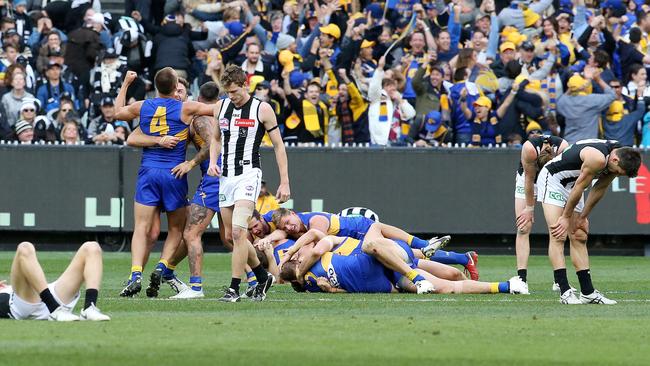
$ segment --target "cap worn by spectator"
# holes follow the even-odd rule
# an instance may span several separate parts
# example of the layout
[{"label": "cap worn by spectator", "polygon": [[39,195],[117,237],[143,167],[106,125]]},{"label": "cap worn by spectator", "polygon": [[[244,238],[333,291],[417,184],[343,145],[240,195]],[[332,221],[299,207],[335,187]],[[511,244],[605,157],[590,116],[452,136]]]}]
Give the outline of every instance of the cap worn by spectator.
[{"label": "cap worn by spectator", "polygon": [[575,94],[582,95],[586,95],[591,93],[591,82],[585,79],[578,74],[575,74],[569,78],[567,85],[570,93]]},{"label": "cap worn by spectator", "polygon": [[114,105],[114,101],[113,98],[109,97],[104,97],[101,102],[101,106],[112,106]]},{"label": "cap worn by spectator", "polygon": [[504,52],[507,50],[513,50],[513,52],[516,48],[515,44],[511,42],[505,42],[501,44],[499,48],[500,52]]},{"label": "cap worn by spectator", "polygon": [[27,6],[27,4],[26,0],[15,0],[14,3],[14,9],[16,9],[20,6]]},{"label": "cap worn by spectator", "polygon": [[61,64],[54,61],[50,61],[48,64],[47,68],[48,70],[54,67],[57,67],[62,68],[62,66]]},{"label": "cap worn by spectator", "polygon": [[327,25],[319,28],[321,32],[321,33],[329,35],[335,38],[335,39],[339,39],[341,35],[341,32],[339,27],[335,24],[329,24]]},{"label": "cap worn by spectator", "polygon": [[263,81],[264,83],[264,77],[260,75],[255,75],[251,77],[249,81],[249,92],[252,93],[253,93],[259,84],[260,86]]},{"label": "cap worn by spectator", "polygon": [[606,113],[607,120],[608,120],[612,122],[618,122],[623,118],[624,112],[624,105],[622,101],[614,100],[616,101],[612,102],[609,108]]},{"label": "cap worn by spectator", "polygon": [[104,59],[109,59],[118,58],[118,55],[115,49],[113,48],[108,48],[104,54]]},{"label": "cap worn by spectator", "polygon": [[6,30],[3,36],[3,38],[10,37],[8,36],[18,35],[17,30],[13,28],[9,28],[11,29]]},{"label": "cap worn by spectator", "polygon": [[296,88],[300,87],[303,83],[305,78],[303,73],[299,71],[296,70],[292,72],[291,73],[289,77],[290,85],[292,88]]},{"label": "cap worn by spectator", "polygon": [[521,49],[527,51],[534,51],[535,49],[535,48],[534,44],[530,41],[524,41],[520,46]]},{"label": "cap worn by spectator", "polygon": [[125,128],[128,133],[132,132],[130,126],[124,121],[115,121],[114,123],[114,127],[117,128],[117,127],[121,127]]},{"label": "cap worn by spectator", "polygon": [[435,110],[430,112],[425,116],[425,128],[427,132],[435,132],[440,127],[442,119],[442,116],[440,112]]},{"label": "cap worn by spectator", "polygon": [[369,41],[364,39],[361,45],[362,50],[364,48],[374,47],[376,43],[375,41]]},{"label": "cap worn by spectator", "polygon": [[28,122],[24,120],[20,120],[20,121],[16,123],[14,127],[16,135],[18,136],[19,135],[23,132],[28,130],[33,129],[33,126]]},{"label": "cap worn by spectator", "polygon": [[472,104],[475,106],[479,106],[486,107],[491,110],[492,104],[491,100],[487,97],[483,96],[481,96]]},{"label": "cap worn by spectator", "polygon": [[526,36],[521,34],[518,32],[510,32],[506,37],[507,42],[510,42],[517,46],[527,40]]},{"label": "cap worn by spectator", "polygon": [[527,134],[535,133],[542,134],[542,129],[541,125],[538,122],[532,121],[531,122],[530,121],[526,127],[526,130],[525,130]]},{"label": "cap worn by spectator", "polygon": [[309,81],[308,85],[317,85],[318,87],[322,88],[321,81],[322,80],[318,77],[315,77]]}]

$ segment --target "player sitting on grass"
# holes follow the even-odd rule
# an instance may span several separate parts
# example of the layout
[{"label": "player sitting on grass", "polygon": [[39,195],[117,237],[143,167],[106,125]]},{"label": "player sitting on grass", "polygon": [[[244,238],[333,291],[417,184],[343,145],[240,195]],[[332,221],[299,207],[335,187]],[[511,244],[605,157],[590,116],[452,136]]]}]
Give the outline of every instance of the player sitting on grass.
[{"label": "player sitting on grass", "polygon": [[[10,280],[12,286],[6,285],[4,281],[0,281],[0,318],[9,318],[20,320],[32,319],[36,320],[69,321],[85,320],[94,321],[108,321],[110,317],[102,313],[96,306],[103,271],[102,254],[101,248],[97,242],[86,242],[79,249],[66,269],[60,277],[48,285],[43,269],[38,261],[34,245],[28,242],[23,242],[18,245],[11,269]],[[82,284],[86,287],[84,307],[81,311],[80,317],[71,313],[80,297],[79,291]]]},{"label": "player sitting on grass", "polygon": [[[362,247],[363,253],[349,256],[338,255],[324,250],[333,245],[341,244],[345,239],[332,236],[326,236],[320,240],[316,246],[314,253],[325,253],[320,257],[316,258],[316,264],[310,265],[314,258],[292,258],[282,265],[280,273],[283,280],[291,283],[293,288],[297,290],[303,289],[312,292],[368,292],[372,293],[393,292],[398,288],[406,292],[413,292],[422,293],[418,287],[418,283],[423,283],[416,278],[422,278],[428,283],[433,284],[435,293],[508,293],[519,294],[524,288],[524,283],[516,276],[505,282],[488,283],[469,280],[457,281],[451,281],[440,279],[421,269],[413,269],[417,264],[418,260],[413,257],[409,257],[410,265],[400,255],[400,248],[392,240],[384,238],[378,238],[371,240],[364,240]],[[393,269],[405,266],[412,269],[406,273],[395,273]]]},{"label": "player sitting on grass", "polygon": [[[382,223],[375,222],[363,216],[351,217],[341,217],[334,214],[318,212],[300,213],[285,209],[278,209],[272,215],[273,225],[295,239],[300,246],[301,240],[308,242],[312,241],[314,237],[308,237],[304,239],[299,238],[310,229],[314,228],[328,235],[347,236],[359,239],[366,237],[382,237],[392,239],[401,240],[408,243],[410,247],[421,251],[425,258],[444,264],[459,264],[464,266],[472,280],[478,280],[479,276],[477,264],[478,256],[476,252],[460,253],[443,251],[439,248],[444,247],[450,240],[451,236],[435,237],[427,241],[411,235],[399,228]],[[269,240],[278,240],[275,238],[282,238],[282,232],[271,236]]]}]

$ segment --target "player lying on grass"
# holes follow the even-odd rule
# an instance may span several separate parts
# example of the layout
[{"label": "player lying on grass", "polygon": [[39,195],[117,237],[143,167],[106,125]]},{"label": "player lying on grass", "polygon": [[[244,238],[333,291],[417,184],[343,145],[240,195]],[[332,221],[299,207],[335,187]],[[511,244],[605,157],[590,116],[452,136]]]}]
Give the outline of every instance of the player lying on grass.
[{"label": "player lying on grass", "polygon": [[[57,280],[48,284],[43,269],[38,261],[34,245],[28,242],[23,242],[18,245],[11,269],[10,278],[11,286],[7,285],[4,281],[0,281],[0,318],[10,318],[18,320],[28,320],[75,321],[79,320],[100,321],[108,321],[110,317],[102,313],[96,306],[103,271],[102,254],[101,248],[97,242],[85,242],[79,249],[66,269]],[[82,284],[86,287],[84,306],[79,316],[71,313],[80,297],[79,291]]]},{"label": "player lying on grass", "polygon": [[[280,272],[281,278],[298,291],[304,290],[312,292],[353,292],[384,293],[400,291],[423,293],[418,284],[433,284],[435,293],[464,293],[468,294],[489,293],[522,293],[525,284],[516,276],[505,282],[488,283],[469,280],[453,281],[440,279],[421,269],[415,269],[418,261],[415,257],[409,257],[410,265],[401,256],[400,247],[392,240],[384,238],[363,241],[362,253],[348,256],[339,255],[323,250],[344,239],[327,235],[317,243],[315,253],[325,253],[316,259],[315,264],[309,265],[313,258],[294,257],[282,265]],[[405,273],[401,270],[396,274],[395,269],[405,267],[411,269]]]},{"label": "player lying on grass", "polygon": [[[440,249],[450,241],[451,236],[436,237],[426,241],[411,235],[403,230],[393,226],[373,221],[363,216],[343,217],[334,214],[319,212],[299,213],[285,209],[275,210],[270,216],[267,212],[263,217],[254,218],[261,222],[252,221],[248,224],[251,232],[262,234],[267,229],[274,231],[264,239],[271,241],[282,239],[288,235],[297,241],[297,246],[313,241],[313,237],[300,238],[310,229],[314,228],[325,234],[334,235],[343,237],[348,236],[359,239],[365,237],[382,237],[404,241],[411,247],[421,252],[424,258],[444,264],[458,264],[463,265],[471,278],[475,280],[479,278],[478,265],[478,255],[473,251],[464,254],[460,253],[444,251]],[[275,231],[270,229],[274,228],[280,229]]]},{"label": "player lying on grass", "polygon": [[[331,252],[338,255],[349,256],[363,253],[363,240],[347,237],[335,237],[335,239],[326,241],[321,245],[317,246],[313,245],[304,245],[299,248],[292,244],[293,240],[288,240],[285,242],[281,242],[274,248],[267,242],[260,242],[256,243],[256,248],[264,253],[264,263],[269,263],[268,268],[272,273],[279,272],[280,265],[292,257],[303,258],[303,265],[308,267],[312,265],[326,252]],[[432,274],[437,277],[454,281],[467,279],[463,273],[456,268],[446,265],[417,257],[416,253],[421,254],[418,249],[414,250],[404,242],[399,240],[390,240],[396,247],[396,251],[402,259],[409,264],[415,263],[415,267],[422,269]],[[311,235],[317,239],[307,244],[315,244],[326,236],[313,228]],[[367,253],[366,254],[373,255],[373,253]]]}]

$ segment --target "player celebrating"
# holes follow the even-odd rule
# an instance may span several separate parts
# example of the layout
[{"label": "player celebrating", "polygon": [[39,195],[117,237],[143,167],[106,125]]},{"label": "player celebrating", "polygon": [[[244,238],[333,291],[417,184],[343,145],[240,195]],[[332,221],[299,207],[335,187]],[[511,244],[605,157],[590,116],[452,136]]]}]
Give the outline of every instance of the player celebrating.
[{"label": "player celebrating", "polygon": [[527,283],[527,274],[528,260],[530,252],[529,235],[534,219],[534,208],[537,192],[535,183],[540,170],[549,161],[556,156],[564,151],[568,147],[568,143],[560,137],[541,135],[537,135],[530,137],[522,146],[520,163],[516,175],[515,198],[515,210],[517,230],[516,241],[517,273],[524,283]]},{"label": "player celebrating", "polygon": [[[244,273],[247,261],[256,276],[258,283],[252,298],[255,302],[264,300],[267,291],[275,280],[262,266],[248,237],[248,223],[252,215],[260,188],[262,175],[259,153],[259,149],[265,130],[272,141],[279,170],[280,182],[276,195],[280,202],[286,202],[290,196],[287,157],[272,107],[267,103],[250,96],[248,90],[246,73],[239,66],[231,65],[224,70],[221,79],[221,85],[228,97],[215,105],[215,119],[218,123],[213,134],[213,140],[210,146],[210,162],[208,174],[212,176],[220,176],[220,208],[225,227],[232,227],[232,234],[234,245],[232,257],[232,276],[231,283],[220,301],[231,302],[239,301],[239,287],[241,280],[239,276]],[[217,159],[222,155],[222,169],[217,164]]]},{"label": "player celebrating", "polygon": [[[28,242],[23,242],[18,245],[11,269],[10,278],[11,286],[6,285],[4,281],[0,281],[0,318],[12,318],[18,320],[28,320],[75,321],[79,320],[100,321],[107,321],[111,318],[104,314],[96,307],[103,269],[101,248],[97,242],[86,242],[79,249],[66,269],[56,281],[48,284],[45,275],[37,257],[34,245]],[[72,312],[80,297],[79,291],[82,284],[86,286],[84,306],[79,317]]]},{"label": "player celebrating", "polygon": [[[154,81],[158,94],[157,98],[136,102],[125,107],[125,99],[128,88],[138,75],[133,71],[128,72],[116,99],[116,119],[131,120],[139,117],[141,131],[147,135],[159,137],[159,147],[144,148],[141,165],[138,175],[134,206],[134,231],[132,241],[132,264],[130,280],[119,295],[129,297],[141,292],[141,279],[148,238],[161,208],[167,213],[168,225],[168,232],[160,261],[151,276],[151,289],[161,282],[161,276],[181,241],[185,220],[185,207],[187,203],[187,177],[176,178],[170,170],[184,161],[188,134],[188,125],[194,115],[209,115],[213,112],[211,106],[196,102],[182,102],[176,99],[176,94],[178,79],[175,71],[168,67],[157,71]],[[171,140],[177,143],[171,148],[164,148]]]},{"label": "player celebrating", "polygon": [[[592,286],[588,254],[586,244],[589,230],[588,217],[594,207],[604,195],[611,182],[618,176],[636,177],[641,161],[640,153],[629,147],[621,147],[617,141],[592,139],[579,141],[569,147],[543,167],[537,180],[538,190],[538,200],[543,203],[543,209],[549,232],[549,255],[554,271],[555,282],[560,286],[560,299],[562,304],[616,304],[616,301],[607,298]],[[570,240],[570,253],[581,288],[581,293],[579,297],[571,289],[567,280],[564,252],[564,244],[568,233]],[[583,193],[591,184],[595,180],[585,204]]]}]

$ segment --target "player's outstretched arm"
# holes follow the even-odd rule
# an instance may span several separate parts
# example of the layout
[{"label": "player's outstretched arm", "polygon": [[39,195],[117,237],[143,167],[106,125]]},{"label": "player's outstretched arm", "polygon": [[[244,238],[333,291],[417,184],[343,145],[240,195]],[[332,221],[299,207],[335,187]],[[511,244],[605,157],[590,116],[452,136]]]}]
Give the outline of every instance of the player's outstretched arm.
[{"label": "player's outstretched arm", "polygon": [[136,102],[126,107],[126,94],[128,89],[131,84],[135,79],[138,75],[132,71],[128,71],[125,77],[124,82],[121,87],[116,98],[115,103],[115,112],[116,110],[115,118],[118,120],[130,121],[138,117],[143,103],[144,102],[140,101]]},{"label": "player's outstretched arm", "polygon": [[290,189],[288,171],[288,161],[285,148],[278,128],[276,116],[271,106],[267,103],[263,102],[260,107],[260,119],[263,123],[265,128],[268,133],[273,145],[276,159],[278,166],[280,179],[280,183],[276,192],[276,197],[281,204],[290,199]]}]

